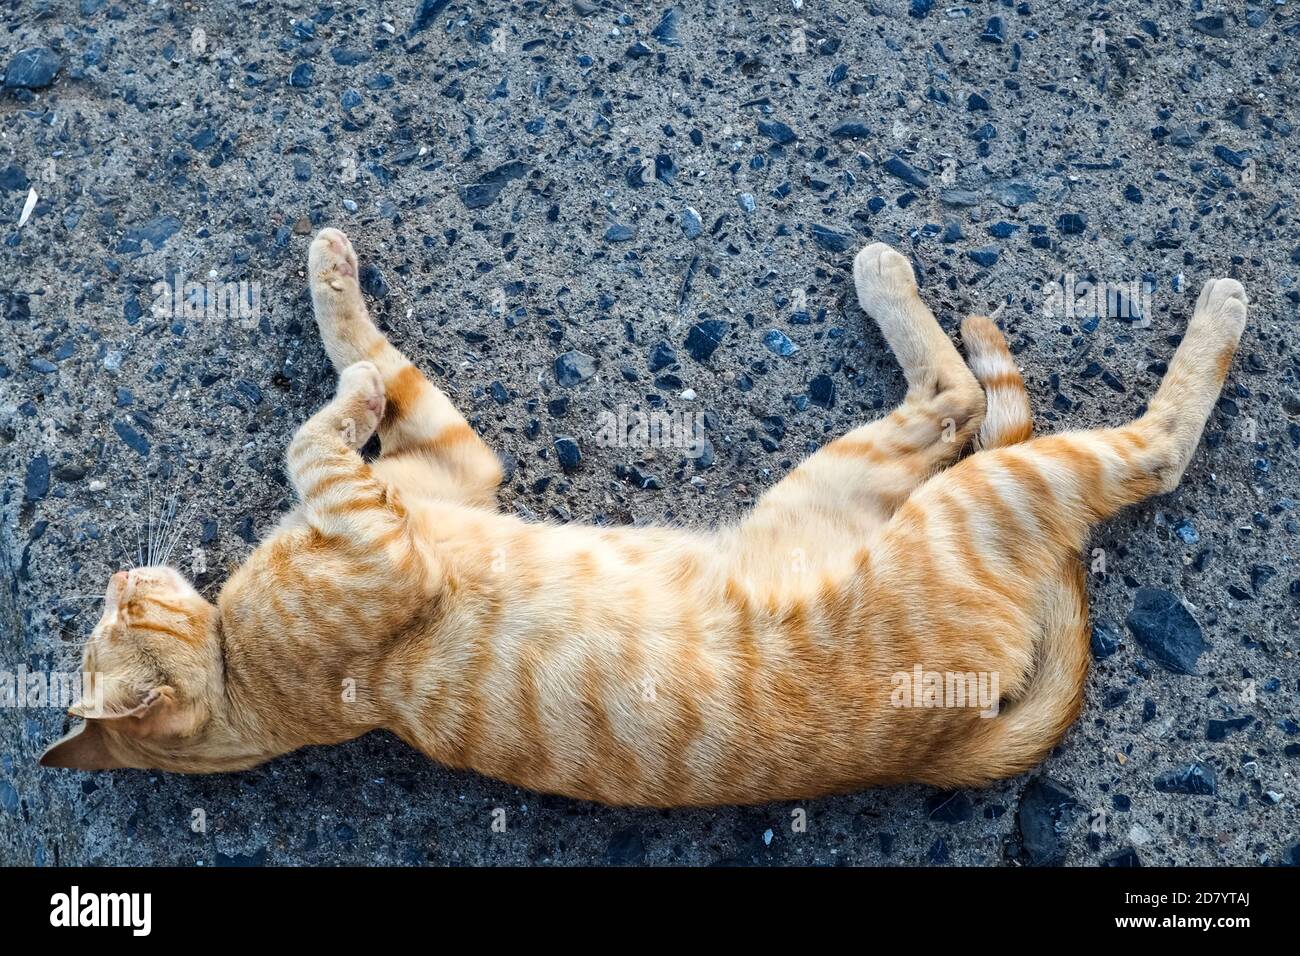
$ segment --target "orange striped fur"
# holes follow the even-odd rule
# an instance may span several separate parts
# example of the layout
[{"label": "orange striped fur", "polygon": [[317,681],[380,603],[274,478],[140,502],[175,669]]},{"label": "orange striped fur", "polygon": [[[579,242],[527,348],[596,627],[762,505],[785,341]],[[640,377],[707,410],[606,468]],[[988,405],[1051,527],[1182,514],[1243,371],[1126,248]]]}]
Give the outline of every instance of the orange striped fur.
[{"label": "orange striped fur", "polygon": [[[861,250],[853,269],[859,298],[899,361],[909,387],[900,408],[829,443],[766,493],[745,521],[713,531],[529,523],[492,508],[501,465],[451,404],[372,324],[357,285],[357,258],[343,233],[326,228],[313,241],[309,263],[312,294],[324,345],[340,374],[336,398],[299,429],[287,452],[288,469],[300,501],[209,604],[169,567],[147,567],[114,576],[84,667],[109,675],[105,706],[42,758],[49,766],[146,767],[205,773],[249,767],[304,745],[334,743],[383,727],[449,766],[469,768],[528,788],[610,803],[667,806],[770,801],[907,781],[967,787],[1025,771],[1042,759],[1078,715],[1087,665],[1086,600],[1079,554],[1091,527],[1127,505],[1176,486],[1193,453],[1244,325],[1246,297],[1233,279],[1210,280],[1147,414],[1122,427],[1033,438],[1024,383],[994,323],[976,316],[963,325],[969,368],[921,300],[909,261],[880,243]],[[980,710],[969,697],[900,699],[933,674],[997,676],[992,706]],[[377,429],[383,454],[368,465],[356,451]]]}]

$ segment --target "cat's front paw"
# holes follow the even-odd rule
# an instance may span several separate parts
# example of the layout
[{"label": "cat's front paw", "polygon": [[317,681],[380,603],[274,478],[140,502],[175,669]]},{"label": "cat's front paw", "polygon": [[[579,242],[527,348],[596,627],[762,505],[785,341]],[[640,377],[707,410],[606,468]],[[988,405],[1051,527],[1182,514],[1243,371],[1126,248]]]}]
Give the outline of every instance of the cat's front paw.
[{"label": "cat's front paw", "polygon": [[347,292],[358,287],[358,261],[351,242],[342,231],[334,228],[324,228],[316,235],[309,249],[309,280],[313,292],[330,291],[337,293]]},{"label": "cat's front paw", "polygon": [[346,367],[340,375],[336,397],[340,415],[340,428],[344,435],[345,442],[353,447],[359,447],[365,444],[373,434],[384,414],[386,402],[386,394],[383,378],[375,365],[368,361],[360,361]]}]

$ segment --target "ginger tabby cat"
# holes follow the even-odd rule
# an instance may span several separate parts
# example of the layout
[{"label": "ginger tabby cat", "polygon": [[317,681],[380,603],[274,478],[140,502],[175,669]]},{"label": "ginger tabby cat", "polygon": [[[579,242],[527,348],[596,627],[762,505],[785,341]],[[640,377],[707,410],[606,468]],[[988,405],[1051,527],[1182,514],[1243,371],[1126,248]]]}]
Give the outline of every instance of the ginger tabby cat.
[{"label": "ginger tabby cat", "polygon": [[[1024,384],[998,328],[985,317],[968,318],[962,328],[969,369],[920,298],[910,261],[881,243],[862,249],[853,265],[858,297],[901,364],[909,388],[900,408],[827,444],[766,493],[746,520],[717,530],[537,524],[492,510],[501,465],[444,395],[374,327],[362,298],[353,246],[339,230],[325,228],[310,245],[309,270],[316,319],[339,378],[336,398],[299,429],[288,450],[288,470],[301,501],[208,604],[175,569],[154,565],[112,575],[104,612],[85,651],[85,671],[104,674],[105,706],[44,754],[45,766],[215,772],[244,769],[305,745],[337,743],[383,727],[447,766],[471,769],[526,788],[615,804],[674,806],[773,801],[903,782],[969,787],[1029,770],[1059,741],[1080,710],[1088,661],[1087,607],[1080,553],[1090,528],[1130,504],[1177,487],[1224,381],[1245,322],[1247,297],[1234,279],[1209,280],[1149,411],[1122,427],[1033,438]],[[997,676],[996,717],[971,706],[896,706],[896,676],[916,669]],[[367,464],[356,451],[378,429],[383,454]]]}]

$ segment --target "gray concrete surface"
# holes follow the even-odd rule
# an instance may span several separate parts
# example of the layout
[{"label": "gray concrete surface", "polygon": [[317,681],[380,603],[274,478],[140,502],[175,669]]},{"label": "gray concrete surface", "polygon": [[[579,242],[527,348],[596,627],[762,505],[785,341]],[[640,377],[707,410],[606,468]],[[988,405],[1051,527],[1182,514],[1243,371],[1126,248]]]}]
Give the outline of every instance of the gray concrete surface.
[{"label": "gray concrete surface", "polygon": [[[1300,433],[1296,90],[1300,21],[1294,5],[1118,0],[1114,2],[678,1],[673,8],[601,1],[531,3],[187,3],[7,2],[0,13],[0,304],[0,461],[0,661],[6,671],[73,668],[95,612],[77,613],[133,549],[147,489],[178,480],[199,514],[177,552],[188,570],[199,547],[209,567],[198,583],[216,583],[288,504],[281,455],[295,427],[331,393],[333,377],[314,331],[303,273],[309,234],[327,223],[347,230],[367,263],[378,318],[399,345],[434,374],[513,468],[502,506],[563,520],[708,521],[733,518],[814,447],[898,400],[902,378],[852,295],[849,267],[854,249],[877,238],[908,251],[944,327],[1000,303],[1043,431],[1121,422],[1143,407],[1206,277],[1236,275],[1254,300],[1240,354],[1183,487],[1097,530],[1102,568],[1089,576],[1098,650],[1082,719],[1036,773],[964,795],[902,787],[795,805],[675,812],[615,810],[537,795],[436,767],[385,734],[283,758],[252,772],[213,778],[39,771],[35,757],[66,725],[58,707],[0,709],[0,859],[7,863],[945,864],[1271,864],[1297,860],[1298,849],[1297,479]],[[673,448],[600,447],[600,411],[658,406],[706,415],[712,454],[695,461]],[[257,317],[154,316],[154,284],[176,274],[260,284]],[[1153,284],[1143,315],[1046,314],[1044,287],[1064,275]],[[1207,646],[1188,675],[1162,664],[1159,632],[1142,645],[1126,622],[1141,586],[1172,593],[1194,623],[1167,607],[1154,616],[1168,639],[1200,631]],[[573,349],[595,358],[596,376],[572,387],[556,383],[553,359]],[[722,344],[700,361],[687,348],[691,325],[726,322]],[[556,462],[555,435],[577,438],[582,462],[566,475]],[[1185,794],[1156,781],[1199,763]],[[675,360],[651,372],[651,351],[666,340]],[[19,226],[29,187],[40,199]]]}]

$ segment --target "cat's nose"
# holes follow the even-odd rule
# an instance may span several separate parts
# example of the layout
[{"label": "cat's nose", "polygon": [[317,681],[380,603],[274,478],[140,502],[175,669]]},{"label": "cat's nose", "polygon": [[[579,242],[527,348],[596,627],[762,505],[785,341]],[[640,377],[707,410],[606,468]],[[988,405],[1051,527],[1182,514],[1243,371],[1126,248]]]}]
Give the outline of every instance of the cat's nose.
[{"label": "cat's nose", "polygon": [[110,590],[119,591],[124,590],[129,580],[129,576],[128,572],[122,571],[118,571],[113,574],[110,579]]}]

